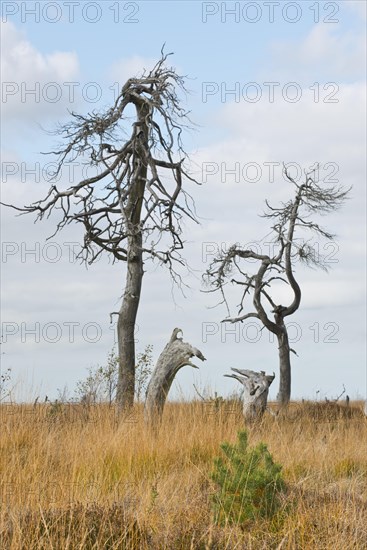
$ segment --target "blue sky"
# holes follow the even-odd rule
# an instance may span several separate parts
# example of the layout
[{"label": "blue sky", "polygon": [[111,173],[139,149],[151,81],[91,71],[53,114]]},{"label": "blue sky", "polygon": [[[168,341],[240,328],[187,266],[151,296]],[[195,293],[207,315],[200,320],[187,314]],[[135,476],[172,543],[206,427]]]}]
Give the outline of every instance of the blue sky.
[{"label": "blue sky", "polygon": [[[173,302],[169,278],[162,268],[150,269],[145,276],[139,322],[137,351],[152,343],[156,359],[175,325],[183,328],[184,338],[201,349],[208,360],[199,371],[182,370],[171,396],[193,395],[192,383],[226,394],[235,389],[234,382],[222,377],[232,366],[277,372],[276,348],[264,332],[256,343],[252,333],[224,334],[220,320],[227,315],[223,308],[208,309],[216,300],[202,292],[201,274],[207,267],[203,253],[235,241],[246,243],[261,239],[269,230],[257,215],[262,212],[264,199],[285,200],[291,191],[281,176],[281,162],[292,162],[305,169],[319,161],[323,178],[336,178],[341,184],[353,185],[352,197],[344,209],[322,221],[338,234],[337,248],[327,251],[334,262],[328,274],[296,268],[304,292],[301,308],[292,319],[297,357],[293,361],[293,397],[339,394],[343,383],[351,396],[366,395],[365,344],[365,178],[365,2],[349,0],[342,2],[119,2],[119,22],[113,22],[117,2],[76,2],[74,22],[69,22],[68,2],[2,2],[2,201],[20,204],[31,202],[47,191],[48,182],[31,174],[24,183],[24,171],[35,163],[46,164],[39,152],[50,150],[56,142],[40,128],[50,129],[68,117],[68,109],[83,112],[107,106],[113,101],[112,83],[123,81],[155,63],[163,43],[174,53],[169,62],[189,78],[187,86],[191,93],[183,99],[198,127],[186,136],[186,148],[190,151],[193,169],[200,180],[205,174],[206,182],[199,188],[190,187],[203,223],[198,228],[188,224],[186,255],[195,272],[186,279],[191,288],[185,299],[175,290]],[[53,232],[53,220],[35,225],[29,217],[15,218],[13,212],[2,208],[2,322],[8,332],[0,369],[12,368],[21,397],[31,384],[33,394],[56,395],[56,389],[68,385],[71,390],[89,366],[103,363],[115,339],[109,323],[109,312],[117,310],[123,286],[124,267],[103,261],[87,269],[69,261],[67,242],[81,242],[80,228],[70,228],[53,240],[61,254],[58,262],[47,261],[46,237]],[[38,323],[41,329],[51,322],[63,328],[60,340],[55,343],[23,333]],[[102,337],[94,343],[82,333],[87,323],[96,323],[102,329]],[[54,82],[62,94],[57,102],[47,101],[42,95]],[[70,342],[65,328],[69,322],[79,323],[74,342]],[[251,170],[245,178],[242,171],[252,164],[260,167],[261,176],[255,183]],[[100,90],[101,98],[96,103],[86,100],[84,90]],[[41,97],[22,96],[22,91],[38,84]],[[242,169],[239,181],[224,170]],[[75,85],[76,94],[73,103],[69,99],[70,81]],[[275,181],[269,182],[269,163],[274,163]],[[274,101],[270,101],[268,83],[274,83]],[[39,22],[28,11],[39,8]],[[26,247],[36,249],[35,256],[25,254]],[[260,101],[252,101],[256,90],[260,90]],[[238,21],[228,12],[237,8]],[[274,8],[274,21],[270,23],[269,10]],[[292,101],[293,94],[300,92],[299,101]],[[12,337],[9,326],[19,327]],[[98,13],[100,21],[87,22]],[[60,22],[49,22],[60,15]]]}]

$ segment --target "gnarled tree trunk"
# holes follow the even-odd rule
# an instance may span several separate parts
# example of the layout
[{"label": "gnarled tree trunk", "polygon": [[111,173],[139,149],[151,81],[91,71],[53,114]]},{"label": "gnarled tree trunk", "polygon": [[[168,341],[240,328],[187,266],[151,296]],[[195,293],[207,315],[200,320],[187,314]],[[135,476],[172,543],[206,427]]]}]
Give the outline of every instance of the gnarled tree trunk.
[{"label": "gnarled tree trunk", "polygon": [[187,365],[197,369],[198,367],[189,361],[194,355],[203,361],[206,359],[200,351],[176,336],[182,329],[175,328],[172,333],[170,340],[159,357],[148,386],[145,405],[145,420],[152,428],[158,428],[160,424],[167,396],[175,376],[180,368]]},{"label": "gnarled tree trunk", "polygon": [[275,373],[271,376],[262,371],[259,373],[254,371],[231,368],[231,370],[238,374],[223,375],[237,380],[244,386],[243,403],[243,412],[245,420],[249,422],[260,419],[265,411],[266,410],[269,387],[275,378]]}]

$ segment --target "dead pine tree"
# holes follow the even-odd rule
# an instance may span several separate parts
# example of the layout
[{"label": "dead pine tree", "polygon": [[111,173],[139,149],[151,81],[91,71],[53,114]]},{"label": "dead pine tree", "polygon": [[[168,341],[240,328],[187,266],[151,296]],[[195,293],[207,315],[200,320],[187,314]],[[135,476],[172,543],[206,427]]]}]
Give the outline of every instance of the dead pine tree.
[{"label": "dead pine tree", "polygon": [[[284,167],[285,178],[294,188],[294,197],[278,207],[272,207],[266,200],[267,210],[263,216],[273,222],[271,232],[272,254],[261,254],[258,250],[244,249],[235,244],[226,251],[222,251],[211,264],[205,276],[206,281],[210,287],[209,293],[219,291],[222,297],[222,302],[227,306],[228,316],[223,322],[236,323],[251,318],[258,319],[263,326],[276,336],[278,345],[279,365],[279,385],[278,400],[283,407],[289,402],[291,394],[291,368],[290,353],[295,351],[291,349],[285,319],[297,311],[301,302],[301,289],[296,279],[294,265],[297,259],[309,266],[322,268],[327,271],[328,266],[320,252],[315,236],[331,240],[335,237],[310,218],[317,214],[326,214],[339,208],[345,200],[350,190],[337,186],[326,187],[316,181],[315,170],[306,173],[304,183],[298,184]],[[227,297],[226,285],[230,282],[241,288],[241,299],[236,317],[231,317]],[[279,285],[287,285],[291,292],[289,303],[285,305],[275,302]],[[245,312],[245,299],[252,296],[253,311]],[[303,236],[305,230],[315,235],[306,241]],[[257,269],[253,270],[254,260],[258,263]]]},{"label": "dead pine tree", "polygon": [[183,129],[190,127],[188,113],[182,108],[178,93],[185,92],[184,79],[166,65],[168,54],[162,52],[161,58],[150,72],[144,71],[141,77],[128,79],[122,88],[113,106],[102,112],[94,111],[85,115],[73,113],[71,121],[59,127],[55,133],[63,139],[61,147],[52,153],[57,156],[57,169],[54,175],[56,180],[64,163],[77,161],[95,168],[95,175],[62,190],[53,184],[44,198],[24,207],[9,205],[22,213],[34,213],[39,221],[55,212],[61,216],[52,237],[67,224],[78,223],[83,225],[84,235],[80,256],[87,264],[93,264],[102,253],[110,254],[114,261],[126,262],[126,278],[117,323],[119,366],[117,401],[120,411],[130,409],[134,400],[135,372],[135,351],[134,332],[141,295],[145,259],[167,266],[174,281],[181,285],[182,280],[176,266],[187,265],[181,254],[183,248],[182,222],[186,217],[197,222],[193,200],[184,187],[184,180],[197,183],[189,174],[184,163],[186,156],[181,139]]}]

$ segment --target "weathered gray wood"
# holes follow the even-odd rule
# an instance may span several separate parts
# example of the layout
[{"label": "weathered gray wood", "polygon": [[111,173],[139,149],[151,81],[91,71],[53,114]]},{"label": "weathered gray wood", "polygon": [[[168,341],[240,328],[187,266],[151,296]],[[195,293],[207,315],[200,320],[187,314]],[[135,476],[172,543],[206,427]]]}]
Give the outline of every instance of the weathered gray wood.
[{"label": "weathered gray wood", "polygon": [[159,425],[167,396],[175,376],[179,370],[184,366],[190,366],[194,368],[199,368],[189,361],[194,355],[203,361],[206,360],[201,351],[187,343],[177,336],[181,329],[175,328],[172,333],[170,340],[159,357],[155,368],[152,374],[147,390],[145,405],[145,421],[155,428]]},{"label": "weathered gray wood", "polygon": [[266,375],[264,371],[259,372],[232,368],[231,370],[238,374],[223,375],[237,380],[244,386],[243,403],[243,413],[246,421],[252,421],[261,418],[266,409],[269,387],[275,378],[275,374],[271,375]]}]

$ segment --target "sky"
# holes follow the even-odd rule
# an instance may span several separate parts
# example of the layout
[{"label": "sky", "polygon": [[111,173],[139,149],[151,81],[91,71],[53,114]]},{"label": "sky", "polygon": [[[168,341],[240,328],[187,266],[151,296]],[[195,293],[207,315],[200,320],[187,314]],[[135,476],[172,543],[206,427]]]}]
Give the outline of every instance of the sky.
[{"label": "sky", "polygon": [[[294,192],[281,173],[285,162],[296,180],[302,181],[304,171],[318,163],[320,182],[353,187],[345,207],[320,221],[337,236],[334,243],[319,242],[320,252],[326,254],[329,272],[294,266],[302,292],[301,308],[288,320],[291,345],[299,356],[292,356],[292,399],[336,398],[344,389],[352,399],[366,397],[365,317],[366,193],[365,52],[366,3],[362,1],[234,2],[160,1],[106,2],[1,2],[1,202],[24,206],[44,196],[50,187],[48,172],[52,158],[41,153],[56,149],[52,129],[70,119],[70,110],[83,114],[110,106],[126,79],[154,66],[162,47],[173,53],[168,62],[186,77],[187,94],[181,100],[196,126],[183,136],[193,175],[203,184],[188,183],[186,188],[195,199],[200,224],[185,222],[185,256],[192,269],[185,275],[184,295],[171,284],[166,268],[147,263],[136,330],[136,348],[139,353],[150,343],[155,362],[175,327],[182,328],[184,340],[201,349],[207,360],[198,371],[185,366],[179,373],[169,395],[173,399],[194,397],[194,385],[204,393],[226,396],[238,389],[237,381],[222,377],[233,367],[275,372],[276,378],[270,389],[270,400],[277,394],[278,370],[277,347],[270,334],[252,321],[235,325],[221,324],[227,313],[218,296],[206,293],[201,278],[218,251],[235,243],[265,247],[270,227],[262,215],[265,198],[273,204],[288,200]],[[17,400],[55,398],[66,385],[72,395],[77,381],[85,377],[88,368],[104,364],[116,340],[114,324],[110,324],[110,312],[118,310],[124,286],[125,265],[105,258],[88,268],[76,262],[74,252],[84,236],[80,226],[70,226],[50,240],[58,216],[35,224],[32,215],[18,217],[14,210],[1,207],[1,373],[11,368]],[[62,173],[58,186],[67,188],[82,168],[68,166]],[[229,289],[233,316],[240,298],[237,288]]]}]

